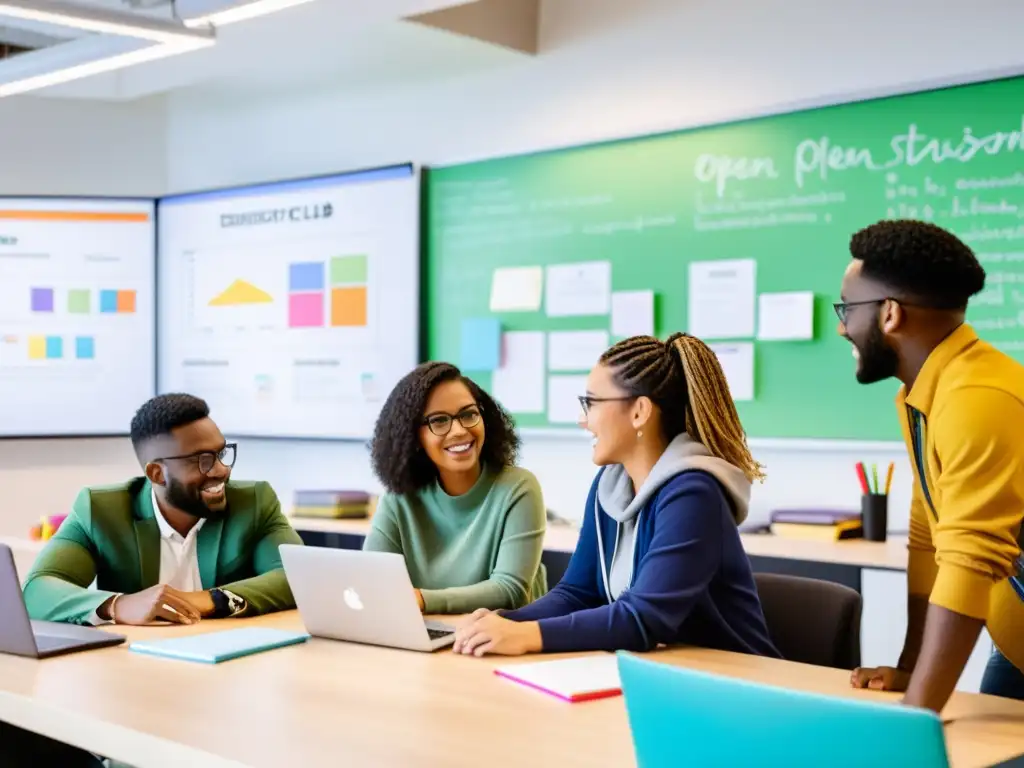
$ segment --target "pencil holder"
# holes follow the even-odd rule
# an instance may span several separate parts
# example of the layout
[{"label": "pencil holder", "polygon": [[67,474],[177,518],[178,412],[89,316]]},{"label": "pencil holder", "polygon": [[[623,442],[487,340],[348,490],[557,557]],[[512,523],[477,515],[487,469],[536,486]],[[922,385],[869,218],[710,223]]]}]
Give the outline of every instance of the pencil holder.
[{"label": "pencil holder", "polygon": [[883,494],[869,494],[862,496],[862,523],[864,538],[870,541],[885,542],[887,535],[887,527],[888,497]]}]

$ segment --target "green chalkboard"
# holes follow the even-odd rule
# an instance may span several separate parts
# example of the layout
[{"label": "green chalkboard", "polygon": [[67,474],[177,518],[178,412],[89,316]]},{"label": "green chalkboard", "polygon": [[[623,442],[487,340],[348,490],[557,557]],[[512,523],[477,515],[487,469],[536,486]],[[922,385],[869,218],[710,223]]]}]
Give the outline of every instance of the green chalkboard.
[{"label": "green chalkboard", "polygon": [[[810,291],[814,293],[814,337],[804,341],[754,341],[755,383],[753,400],[737,403],[750,437],[882,440],[899,439],[892,381],[868,387],[857,384],[849,344],[837,336],[832,301],[837,301],[851,233],[884,217],[929,219],[956,232],[975,249],[988,272],[987,290],[975,300],[968,316],[981,335],[1020,360],[1024,355],[1024,81],[1017,78],[817,109],[689,131],[429,170],[427,180],[426,257],[427,347],[429,358],[459,361],[463,319],[497,317],[503,331],[610,329],[609,316],[548,317],[543,304],[537,311],[490,313],[491,278],[499,267],[610,261],[612,290],[651,289],[656,293],[656,331],[660,335],[687,329],[689,264],[694,261],[756,259],[756,292]],[[549,427],[547,411],[515,414],[521,427]],[[489,373],[472,373],[484,387],[491,383]]]}]

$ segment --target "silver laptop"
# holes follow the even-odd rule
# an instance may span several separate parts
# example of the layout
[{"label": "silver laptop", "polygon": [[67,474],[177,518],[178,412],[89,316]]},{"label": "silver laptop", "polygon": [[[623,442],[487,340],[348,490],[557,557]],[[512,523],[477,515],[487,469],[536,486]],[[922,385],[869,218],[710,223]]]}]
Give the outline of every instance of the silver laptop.
[{"label": "silver laptop", "polygon": [[91,628],[55,622],[30,621],[25,604],[12,550],[7,546],[0,543],[0,653],[4,653],[40,659],[83,650],[113,646],[124,642],[126,637]]},{"label": "silver laptop", "polygon": [[285,573],[306,629],[312,636],[427,652],[450,646],[454,641],[454,626],[426,621],[420,612],[403,556],[398,554],[284,544],[279,547]]}]

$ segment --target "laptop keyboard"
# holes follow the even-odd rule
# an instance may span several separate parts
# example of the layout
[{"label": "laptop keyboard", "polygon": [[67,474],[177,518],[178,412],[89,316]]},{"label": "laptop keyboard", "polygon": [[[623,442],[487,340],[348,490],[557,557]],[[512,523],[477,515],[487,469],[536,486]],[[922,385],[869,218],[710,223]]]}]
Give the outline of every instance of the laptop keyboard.
[{"label": "laptop keyboard", "polygon": [[444,624],[433,622],[425,622],[426,629],[430,640],[434,640],[448,637],[455,633],[455,628]]}]

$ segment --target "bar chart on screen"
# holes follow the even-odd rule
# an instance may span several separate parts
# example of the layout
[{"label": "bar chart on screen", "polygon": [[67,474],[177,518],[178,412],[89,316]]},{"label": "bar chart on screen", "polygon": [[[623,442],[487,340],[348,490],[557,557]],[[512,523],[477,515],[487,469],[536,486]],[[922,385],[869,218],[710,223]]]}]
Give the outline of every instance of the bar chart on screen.
[{"label": "bar chart on screen", "polygon": [[114,201],[9,199],[0,201],[0,402],[18,403],[8,414],[0,404],[0,435],[67,434],[115,434],[125,431],[134,409],[155,391],[153,331],[154,229],[152,201]]}]

